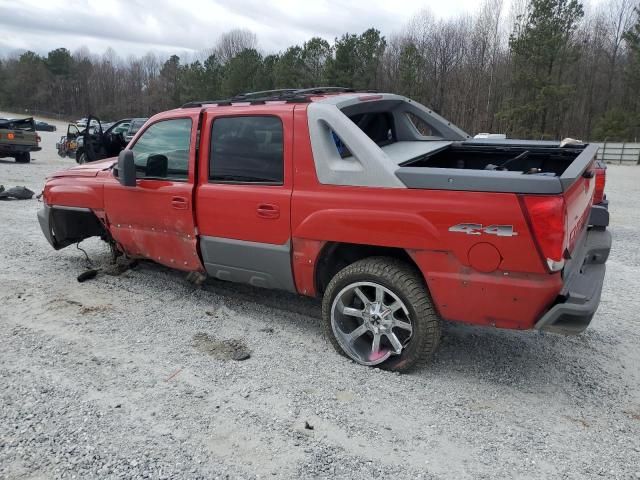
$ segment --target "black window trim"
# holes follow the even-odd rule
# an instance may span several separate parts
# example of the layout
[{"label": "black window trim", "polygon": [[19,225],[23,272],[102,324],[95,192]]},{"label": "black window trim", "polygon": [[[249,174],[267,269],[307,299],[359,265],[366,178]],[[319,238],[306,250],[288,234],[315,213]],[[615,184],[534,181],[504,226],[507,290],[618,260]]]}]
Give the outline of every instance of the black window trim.
[{"label": "black window trim", "polygon": [[[240,185],[276,186],[284,186],[285,182],[286,172],[285,138],[284,137],[284,123],[279,115],[269,114],[259,114],[248,112],[244,112],[236,114],[225,114],[214,117],[209,130],[209,141],[207,184]],[[211,178],[211,162],[212,150],[213,128],[215,123],[218,119],[229,118],[238,118],[240,117],[268,117],[278,119],[282,128],[283,137],[282,142],[282,181],[277,182],[271,181],[257,181],[251,182],[247,181],[227,180],[215,180]]]},{"label": "black window trim", "polygon": [[[135,142],[127,149],[132,150],[143,135],[153,126],[159,123],[172,120],[190,119],[191,123],[191,132],[192,132],[194,124],[193,118],[189,115],[185,116],[168,117],[159,119],[148,125],[142,130],[139,129],[136,135]],[[169,177],[136,177],[137,181],[149,180],[177,182],[184,183],[189,183],[189,177],[191,166],[191,134],[190,132],[189,141],[189,158],[187,174],[187,179],[181,179]],[[145,122],[140,128],[144,127],[147,123]]]}]

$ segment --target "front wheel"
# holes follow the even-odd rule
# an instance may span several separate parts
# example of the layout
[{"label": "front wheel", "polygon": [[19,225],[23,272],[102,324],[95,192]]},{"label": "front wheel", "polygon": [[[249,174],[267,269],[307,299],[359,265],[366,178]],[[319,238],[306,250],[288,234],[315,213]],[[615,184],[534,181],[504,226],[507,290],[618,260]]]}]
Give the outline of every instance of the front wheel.
[{"label": "front wheel", "polygon": [[388,370],[404,372],[426,364],[439,344],[441,332],[440,320],[433,308],[429,294],[420,273],[411,265],[397,259],[386,257],[371,257],[356,262],[344,268],[329,283],[323,298],[322,311],[325,333],[337,351],[358,363],[369,366],[377,366]]}]

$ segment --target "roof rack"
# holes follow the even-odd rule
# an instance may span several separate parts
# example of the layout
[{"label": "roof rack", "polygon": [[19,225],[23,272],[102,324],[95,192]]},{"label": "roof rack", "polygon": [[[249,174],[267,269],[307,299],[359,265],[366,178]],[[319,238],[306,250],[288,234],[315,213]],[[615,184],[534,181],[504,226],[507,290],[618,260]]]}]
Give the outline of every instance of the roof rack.
[{"label": "roof rack", "polygon": [[[201,107],[205,105],[229,106],[234,102],[248,102],[253,105],[263,104],[267,101],[284,101],[288,103],[309,103],[311,96],[335,93],[343,93],[356,92],[356,89],[345,87],[327,86],[325,87],[316,87],[300,89],[280,89],[241,93],[230,98],[218,100],[192,101],[184,104],[181,108]],[[370,93],[376,91],[367,90],[366,92]]]},{"label": "roof rack", "polygon": [[329,86],[324,87],[314,87],[296,90],[296,94],[304,94],[319,95],[329,93],[346,93],[355,92],[356,90],[352,88],[345,87]]},{"label": "roof rack", "polygon": [[233,97],[235,99],[247,98],[252,97],[262,97],[279,96],[283,95],[290,94],[296,91],[296,89],[280,89],[250,92],[241,93]]}]

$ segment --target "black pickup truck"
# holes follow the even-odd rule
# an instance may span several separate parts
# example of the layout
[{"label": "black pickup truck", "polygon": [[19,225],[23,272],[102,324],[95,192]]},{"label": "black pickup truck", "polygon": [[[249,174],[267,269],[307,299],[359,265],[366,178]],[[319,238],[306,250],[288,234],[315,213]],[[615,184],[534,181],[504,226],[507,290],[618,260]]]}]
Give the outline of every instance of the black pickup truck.
[{"label": "black pickup truck", "polygon": [[40,139],[36,132],[36,127],[33,118],[26,118],[24,119],[0,119],[0,158],[7,157],[13,157],[17,163],[28,163],[31,161],[30,152],[42,150],[39,145]]}]

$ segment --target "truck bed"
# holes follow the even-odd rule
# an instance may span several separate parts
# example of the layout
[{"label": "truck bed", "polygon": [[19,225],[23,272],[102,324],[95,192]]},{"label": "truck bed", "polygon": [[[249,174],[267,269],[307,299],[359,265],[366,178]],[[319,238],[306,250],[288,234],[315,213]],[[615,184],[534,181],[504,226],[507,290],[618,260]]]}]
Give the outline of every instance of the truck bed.
[{"label": "truck bed", "polygon": [[[558,143],[545,142],[505,143],[451,142],[435,150],[425,145],[426,153],[403,160],[395,157],[399,167],[396,174],[407,187],[415,188],[523,193],[557,194],[567,190],[584,173],[595,157],[597,147],[584,144],[560,147]],[[414,144],[408,151],[417,152]],[[418,142],[406,142],[413,144]]]}]

